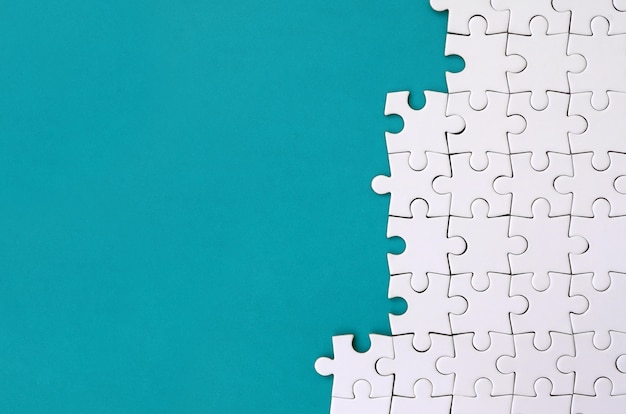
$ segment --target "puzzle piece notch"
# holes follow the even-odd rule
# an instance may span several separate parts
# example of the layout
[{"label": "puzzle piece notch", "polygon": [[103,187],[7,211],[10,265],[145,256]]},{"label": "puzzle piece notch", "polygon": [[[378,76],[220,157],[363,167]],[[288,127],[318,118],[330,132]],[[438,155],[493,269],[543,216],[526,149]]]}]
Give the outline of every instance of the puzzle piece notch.
[{"label": "puzzle piece notch", "polygon": [[475,16],[481,16],[487,23],[486,34],[506,33],[509,22],[509,12],[496,10],[492,6],[490,0],[430,0],[430,4],[433,9],[440,12],[448,10],[448,33],[453,33],[463,35],[470,35],[469,20]]},{"label": "puzzle piece notch", "polygon": [[597,413],[601,412],[606,413],[619,413],[623,411],[626,406],[626,395],[612,395],[613,386],[611,382],[608,378],[599,378],[594,385],[594,394],[590,396],[584,395],[574,395],[572,405],[572,413]]},{"label": "puzzle piece notch", "polygon": [[522,71],[507,74],[510,89],[511,93],[531,91],[531,103],[534,108],[541,109],[546,109],[549,103],[548,91],[554,91],[564,93],[569,93],[568,73],[578,73],[583,71],[587,65],[583,56],[579,54],[567,54],[568,40],[568,34],[548,34],[548,22],[544,16],[534,16],[530,22],[531,36],[521,35],[511,35],[508,40],[507,47],[507,53],[522,56],[526,62],[526,66]]},{"label": "puzzle piece notch", "polygon": [[318,358],[315,363],[315,370],[322,376],[333,375],[332,396],[342,398],[355,398],[353,391],[354,384],[359,380],[366,380],[371,387],[371,398],[392,396],[393,378],[382,376],[376,371],[375,366],[377,360],[384,357],[393,358],[394,354],[392,338],[387,336],[374,334],[369,335],[371,345],[368,351],[362,353],[355,350],[353,346],[354,335],[349,334],[336,336],[332,338],[334,358],[322,357]]},{"label": "puzzle piece notch", "polygon": [[592,104],[595,109],[600,110],[606,109],[609,104],[608,91],[626,92],[626,73],[623,69],[626,65],[626,34],[609,35],[609,24],[605,17],[596,17],[591,22],[593,36],[583,35],[574,35],[570,36],[567,53],[583,55],[587,63],[585,69],[581,72],[568,74],[570,89],[572,93],[585,92],[592,92]]},{"label": "puzzle piece notch", "polygon": [[454,353],[452,337],[439,334],[430,334],[430,347],[422,352],[414,348],[414,334],[393,336],[394,358],[380,358],[376,365],[377,371],[384,376],[392,375],[394,379],[393,396],[415,397],[420,395],[414,393],[414,385],[420,380],[427,380],[431,388],[429,395],[438,396],[451,395],[455,376],[451,374],[445,375],[436,370],[436,361],[443,356],[453,357]]},{"label": "puzzle piece notch", "polygon": [[600,377],[607,377],[613,384],[613,394],[626,394],[626,377],[620,363],[626,353],[626,333],[611,332],[611,345],[605,349],[598,349],[593,344],[593,332],[573,334],[576,352],[575,356],[562,356],[557,361],[557,369],[564,373],[575,373],[574,394],[594,395],[594,384]]},{"label": "puzzle piece notch", "polygon": [[491,346],[489,332],[512,334],[510,320],[510,314],[521,314],[527,310],[528,302],[524,297],[517,295],[509,296],[511,276],[506,274],[489,273],[489,286],[483,290],[476,290],[472,285],[472,274],[456,275],[452,277],[450,285],[450,295],[459,296],[465,299],[468,305],[467,309],[464,313],[457,315],[449,315],[453,334],[474,332],[473,343],[474,347],[480,351],[486,350]]},{"label": "puzzle piece notch", "polygon": [[457,115],[447,116],[446,112],[448,97],[445,93],[430,91],[424,91],[426,102],[423,108],[416,110],[409,105],[409,91],[387,93],[384,115],[397,115],[401,117],[404,123],[403,129],[397,133],[386,132],[385,135],[388,153],[395,153],[410,152],[409,163],[411,168],[418,171],[426,168],[428,164],[427,152],[432,152],[448,154],[448,146],[445,133],[457,133],[462,131],[465,124],[463,118]]},{"label": "puzzle piece notch", "polygon": [[389,216],[412,218],[411,209],[412,202],[417,199],[425,200],[428,205],[428,217],[441,217],[448,216],[450,208],[450,194],[441,195],[433,190],[433,181],[440,176],[451,176],[450,161],[447,155],[435,153],[426,153],[427,165],[423,170],[413,170],[410,166],[410,152],[389,154],[390,176],[380,175],[373,179],[371,184],[373,191],[380,195],[390,193]]},{"label": "puzzle piece notch", "polygon": [[509,88],[506,73],[511,72],[515,73],[523,70],[525,66],[524,59],[520,56],[506,54],[507,34],[486,34],[487,28],[487,21],[478,15],[469,20],[469,36],[449,34],[446,40],[445,52],[446,56],[455,55],[461,56],[465,62],[465,67],[462,71],[455,73],[447,72],[446,77],[449,93],[470,91],[470,103],[472,107],[477,109],[484,108],[487,104],[487,91],[509,93]]},{"label": "puzzle piece notch", "polygon": [[513,0],[492,0],[491,2],[494,9],[499,10],[508,10],[510,13],[510,18],[508,32],[512,34],[527,35],[531,35],[531,20],[537,16],[543,16],[549,23],[547,34],[554,34],[567,33],[569,29],[569,15],[566,13],[558,13],[552,6],[550,0],[527,0],[523,1]]},{"label": "puzzle piece notch", "polygon": [[[521,115],[525,120],[526,128],[519,134],[509,133],[508,140],[512,154],[530,153],[530,164],[535,171],[545,171],[550,165],[550,159],[548,153],[570,154],[570,148],[569,133],[581,134],[587,129],[587,121],[581,116],[568,114],[568,108],[570,101],[570,94],[547,91],[548,104],[545,109],[539,110],[531,106],[531,92],[514,93],[510,96],[508,112],[511,115]],[[571,171],[571,161],[569,161],[570,169]]]},{"label": "puzzle piece notch", "polygon": [[513,276],[511,284],[511,295],[522,295],[528,302],[528,309],[523,314],[511,314],[511,326],[514,334],[521,334],[534,333],[533,346],[540,351],[548,350],[552,342],[551,332],[572,334],[572,327],[570,321],[570,314],[580,314],[588,310],[588,302],[584,296],[569,294],[570,288],[571,275],[550,272],[549,277],[549,287],[542,290],[535,288],[533,274],[529,273]]},{"label": "puzzle piece notch", "polygon": [[610,216],[617,216],[626,215],[626,198],[625,194],[618,192],[616,186],[616,181],[621,177],[626,175],[626,154],[612,152],[608,154],[611,160],[610,165],[606,170],[600,171],[593,168],[592,163],[593,153],[584,153],[572,155],[573,165],[573,175],[558,176],[554,182],[554,187],[558,193],[566,195],[571,193],[572,197],[571,215],[581,217],[594,217],[593,206],[598,199],[605,199],[610,205]]},{"label": "puzzle piece notch", "polygon": [[551,342],[550,347],[542,351],[534,347],[534,333],[514,335],[513,339],[515,344],[515,356],[501,356],[496,362],[498,370],[505,374],[515,374],[515,382],[514,391],[515,395],[535,396],[534,385],[539,378],[548,378],[553,386],[553,393],[559,395],[567,395],[572,393],[574,388],[574,373],[562,373],[557,369],[556,361],[564,355],[575,356],[575,350],[572,335],[550,332]]},{"label": "puzzle piece notch", "polygon": [[[553,386],[551,381],[546,378],[539,378],[534,385],[535,395],[531,396],[514,396],[512,413],[519,414],[534,414],[543,412],[553,414],[570,414],[570,411],[572,399],[572,395],[553,395]],[[578,411],[573,412],[578,413]]]},{"label": "puzzle piece notch", "polygon": [[575,276],[571,284],[571,294],[580,295],[588,301],[588,306],[584,313],[580,312],[571,315],[571,321],[574,333],[593,332],[593,345],[599,349],[605,349],[610,346],[611,340],[610,331],[626,332],[626,302],[624,298],[626,291],[626,274],[620,274],[609,271],[610,283],[608,289],[598,290],[593,285],[593,274],[589,273]]},{"label": "puzzle piece notch", "polygon": [[615,0],[619,4],[617,8],[612,0],[552,0],[552,6],[558,12],[571,12],[570,33],[581,35],[590,35],[594,34],[592,27],[593,20],[600,16],[606,19],[610,26],[608,30],[608,34],[613,35],[626,33],[626,16],[623,12],[626,8],[626,3],[622,0]]},{"label": "puzzle piece notch", "polygon": [[358,380],[353,387],[353,392],[356,398],[346,398],[332,397],[331,404],[330,414],[352,414],[356,413],[365,414],[385,414],[389,413],[392,398],[391,396],[381,397],[371,397],[371,386],[366,380]]},{"label": "puzzle piece notch", "polygon": [[414,334],[413,347],[418,351],[425,351],[432,346],[430,333],[437,333],[451,336],[451,329],[449,319],[449,314],[459,314],[467,310],[467,303],[463,298],[455,296],[448,297],[450,275],[428,274],[428,287],[422,292],[418,292],[413,289],[411,282],[411,275],[405,274],[392,277],[389,286],[389,298],[403,298],[407,304],[407,310],[401,315],[389,314],[392,335]]},{"label": "puzzle piece notch", "polygon": [[452,401],[452,395],[440,396],[433,396],[433,386],[428,380],[420,379],[415,383],[413,393],[416,397],[411,397],[393,396],[391,407],[391,414],[419,413],[421,412],[431,414],[449,414]]},{"label": "puzzle piece notch", "polygon": [[486,169],[489,164],[488,153],[495,153],[508,154],[509,150],[507,133],[521,133],[525,125],[524,119],[518,115],[508,115],[507,110],[509,95],[501,93],[488,91],[486,93],[488,102],[485,108],[476,110],[470,105],[470,92],[462,92],[449,95],[447,113],[451,116],[456,115],[462,117],[465,121],[465,127],[462,132],[448,136],[450,153],[470,153],[470,165],[474,170],[481,171]]},{"label": "puzzle piece notch", "polygon": [[510,237],[508,233],[510,217],[488,217],[489,207],[486,201],[479,199],[472,202],[472,214],[470,218],[456,217],[451,217],[448,231],[449,235],[462,237],[466,242],[467,248],[462,255],[449,255],[450,268],[453,274],[473,273],[472,285],[478,290],[486,289],[489,285],[488,273],[510,273],[509,255],[522,254],[528,247],[523,237],[519,236]]},{"label": "puzzle piece notch", "polygon": [[450,160],[452,167],[452,176],[438,176],[433,182],[433,190],[442,195],[446,194],[451,197],[450,216],[472,218],[472,203],[479,199],[485,200],[489,206],[489,217],[509,215],[511,207],[511,195],[498,193],[494,190],[494,181],[499,177],[503,176],[512,177],[511,164],[509,154],[487,153],[487,157],[489,161],[487,168],[481,171],[475,171],[470,164],[471,154],[467,153],[450,155]]},{"label": "puzzle piece notch", "polygon": [[406,246],[404,251],[399,254],[388,253],[389,270],[391,275],[411,273],[417,277],[422,277],[429,273],[449,274],[448,254],[462,254],[465,249],[465,241],[460,237],[447,237],[448,219],[445,217],[427,217],[428,205],[425,201],[417,199],[411,203],[411,218],[389,217],[388,222],[387,237],[399,237],[403,239]]},{"label": "puzzle piece notch", "polygon": [[610,286],[611,281],[609,272],[626,273],[626,260],[623,249],[626,244],[626,216],[614,217],[609,216],[611,207],[607,199],[599,199],[594,202],[592,217],[572,217],[569,231],[571,235],[580,235],[588,241],[589,247],[583,254],[570,256],[572,272],[576,274],[589,273],[594,273],[592,281],[594,289],[605,290]]},{"label": "puzzle piece notch", "polygon": [[490,332],[491,345],[486,351],[479,351],[473,345],[473,333],[453,335],[455,354],[454,358],[442,357],[437,362],[437,369],[443,373],[455,373],[455,378],[453,396],[476,397],[475,384],[481,378],[488,378],[493,385],[492,396],[509,395],[513,393],[514,374],[504,374],[496,368],[496,360],[503,355],[514,356],[514,345],[512,335]]},{"label": "puzzle piece notch", "polygon": [[532,218],[512,216],[510,220],[509,236],[521,236],[527,241],[527,248],[521,255],[511,255],[509,259],[512,273],[534,273],[533,284],[536,289],[543,290],[547,289],[550,284],[549,272],[570,273],[570,255],[580,255],[588,249],[588,242],[581,236],[570,236],[568,232],[570,225],[570,218],[566,216],[550,217],[551,206],[547,200],[541,198],[534,201],[532,205]]},{"label": "puzzle piece notch", "polygon": [[604,110],[596,110],[592,104],[592,93],[581,93],[571,95],[569,113],[584,117],[587,121],[588,127],[581,131],[574,131],[570,137],[571,149],[572,153],[593,152],[591,161],[594,168],[599,171],[606,170],[611,164],[610,153],[615,152],[626,153],[626,142],[623,138],[623,132],[626,128],[626,93],[608,91],[609,104]]}]

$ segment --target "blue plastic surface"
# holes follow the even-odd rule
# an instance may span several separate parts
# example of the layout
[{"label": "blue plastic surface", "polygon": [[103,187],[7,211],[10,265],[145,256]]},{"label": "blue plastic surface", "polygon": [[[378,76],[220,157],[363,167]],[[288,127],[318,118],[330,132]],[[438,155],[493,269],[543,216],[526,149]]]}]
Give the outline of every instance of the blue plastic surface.
[{"label": "blue plastic surface", "polygon": [[413,105],[420,106],[423,89],[445,90],[444,70],[462,68],[461,60],[443,58],[446,16],[429,10],[428,0],[371,1],[231,0],[134,1],[24,0],[2,2],[0,21],[0,413],[273,413],[327,413],[332,379],[318,376],[312,366],[318,355],[330,355],[332,334],[357,333],[359,347],[367,347],[368,332],[388,333],[387,251],[398,246],[385,238],[387,198],[375,195],[369,187],[372,176],[388,172],[384,130],[401,128],[401,121],[383,117],[386,91],[413,90]]}]

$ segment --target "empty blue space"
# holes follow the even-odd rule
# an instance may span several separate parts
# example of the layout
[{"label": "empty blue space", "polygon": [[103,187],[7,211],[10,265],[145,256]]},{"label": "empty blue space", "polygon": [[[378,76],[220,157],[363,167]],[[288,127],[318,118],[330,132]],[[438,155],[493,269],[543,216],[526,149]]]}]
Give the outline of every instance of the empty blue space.
[{"label": "empty blue space", "polygon": [[430,11],[427,0],[368,1],[136,0],[24,0],[1,2],[0,27],[0,413],[179,413],[327,413],[332,379],[318,376],[312,366],[318,355],[332,356],[331,335],[357,333],[357,347],[368,348],[368,332],[389,334],[387,312],[397,307],[387,299],[388,277],[386,253],[399,245],[385,238],[388,198],[375,195],[369,187],[373,176],[389,172],[383,131],[402,129],[402,120],[383,117],[386,92],[410,89],[414,106],[423,105],[423,89],[445,90],[445,70],[460,70],[461,59],[444,58],[446,15]]}]

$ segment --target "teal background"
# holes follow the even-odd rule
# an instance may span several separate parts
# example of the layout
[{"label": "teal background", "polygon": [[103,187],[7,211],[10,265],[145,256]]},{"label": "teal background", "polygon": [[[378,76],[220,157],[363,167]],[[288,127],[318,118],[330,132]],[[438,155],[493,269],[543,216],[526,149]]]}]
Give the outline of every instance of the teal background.
[{"label": "teal background", "polygon": [[409,89],[415,106],[423,104],[422,89],[445,90],[444,70],[461,68],[461,59],[443,58],[446,16],[430,11],[427,0],[368,1],[234,0],[129,1],[23,0],[1,2],[0,13],[0,413],[327,413],[332,379],[318,376],[312,366],[319,355],[332,355],[331,335],[358,333],[357,347],[368,347],[368,332],[389,333],[387,314],[395,305],[388,300],[386,252],[403,246],[385,238],[388,198],[375,195],[369,187],[372,176],[388,172],[384,130],[401,128],[401,120],[383,117],[386,91]]}]

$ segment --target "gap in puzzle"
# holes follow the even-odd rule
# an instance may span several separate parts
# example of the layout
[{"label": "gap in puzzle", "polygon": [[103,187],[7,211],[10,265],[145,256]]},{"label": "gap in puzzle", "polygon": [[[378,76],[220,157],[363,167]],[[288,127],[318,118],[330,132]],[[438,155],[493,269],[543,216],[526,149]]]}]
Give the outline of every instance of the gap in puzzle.
[{"label": "gap in puzzle", "polygon": [[401,254],[389,254],[389,298],[402,298],[408,304],[405,314],[389,316],[392,337],[370,334],[371,348],[363,353],[354,351],[352,334],[332,337],[334,356],[318,358],[314,368],[322,375],[333,375],[330,413],[553,414],[626,413],[626,0],[430,0],[434,10],[449,12],[445,54],[462,56],[466,67],[460,72],[447,74],[448,93],[425,91],[426,105],[417,111],[408,105],[409,92],[388,93],[384,115],[399,115],[405,124],[401,132],[385,134],[391,175],[375,177],[371,186],[377,194],[390,194],[387,237],[401,236],[407,247]]}]

